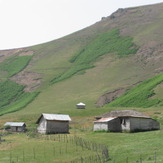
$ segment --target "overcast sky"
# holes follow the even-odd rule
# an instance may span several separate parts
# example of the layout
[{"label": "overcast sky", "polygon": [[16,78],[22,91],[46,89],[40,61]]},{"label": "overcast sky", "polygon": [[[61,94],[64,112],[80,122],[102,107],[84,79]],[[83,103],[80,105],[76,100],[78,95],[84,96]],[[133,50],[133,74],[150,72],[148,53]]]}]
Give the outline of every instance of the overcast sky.
[{"label": "overcast sky", "polygon": [[98,21],[103,17],[108,16],[119,8],[122,8],[138,6],[163,2],[163,0],[0,0],[0,49],[8,49],[29,46],[53,40],[69,34],[84,28],[88,26],[93,24]]}]

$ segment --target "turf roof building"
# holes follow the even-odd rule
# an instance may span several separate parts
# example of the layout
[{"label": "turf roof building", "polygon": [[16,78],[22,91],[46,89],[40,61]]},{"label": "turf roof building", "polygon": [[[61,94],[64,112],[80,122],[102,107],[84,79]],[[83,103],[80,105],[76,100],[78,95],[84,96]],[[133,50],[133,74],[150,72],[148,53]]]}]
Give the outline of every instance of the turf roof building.
[{"label": "turf roof building", "polygon": [[44,134],[48,134],[65,133],[69,133],[69,122],[71,121],[71,117],[70,119],[69,115],[55,114],[47,114],[43,113],[39,118],[36,123],[38,124],[37,131],[40,133]]},{"label": "turf roof building", "polygon": [[96,117],[97,120],[94,122],[94,126],[93,130],[95,131],[102,130],[116,132],[131,132],[142,131],[159,130],[160,128],[160,124],[155,120],[147,116],[146,116],[139,112],[132,110],[123,110],[121,111],[113,111],[109,113],[107,113],[101,116]]},{"label": "turf roof building", "polygon": [[15,132],[25,132],[26,130],[26,124],[23,122],[7,122],[4,124],[5,130]]}]

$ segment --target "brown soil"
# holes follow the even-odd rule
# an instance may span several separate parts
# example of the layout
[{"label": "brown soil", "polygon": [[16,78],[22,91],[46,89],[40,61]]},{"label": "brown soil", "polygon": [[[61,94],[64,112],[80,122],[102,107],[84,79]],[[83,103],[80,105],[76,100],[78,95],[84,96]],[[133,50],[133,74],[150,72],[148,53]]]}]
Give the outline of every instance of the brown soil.
[{"label": "brown soil", "polygon": [[104,105],[109,103],[116,99],[116,98],[120,96],[124,93],[125,93],[126,89],[125,88],[121,88],[114,91],[110,92],[109,92],[101,96],[98,100],[96,104],[96,106],[104,106]]},{"label": "brown soil", "polygon": [[31,72],[30,72],[23,71],[19,73],[12,77],[11,80],[12,80],[19,84],[25,85],[26,87],[24,90],[24,91],[29,92],[33,91],[39,87],[41,83],[41,79],[40,77],[41,75],[37,73]]},{"label": "brown soil", "polygon": [[122,95],[130,88],[142,82],[140,81],[136,83],[135,83],[131,86],[125,88],[121,88],[107,93],[103,95],[100,97],[99,98],[96,103],[96,106],[99,107],[103,106],[111,102]]},{"label": "brown soil", "polygon": [[6,58],[15,54],[21,51],[23,49],[15,49],[13,50],[1,50],[0,53],[0,62],[3,62]]},{"label": "brown soil", "polygon": [[26,50],[28,51],[21,51],[23,52],[19,53],[19,56],[28,56],[26,55],[30,56],[34,54],[34,51],[30,50]]},{"label": "brown soil", "polygon": [[[33,91],[39,87],[41,83],[41,79],[40,77],[41,75],[37,73],[32,72],[28,72],[27,70],[31,65],[29,64],[26,68],[26,69],[12,77],[11,76],[11,80],[12,80],[19,84],[24,85],[27,87],[24,90],[24,91],[29,92]],[[7,58],[14,55],[17,56],[15,55],[22,56],[33,55],[34,53],[34,51],[25,49],[26,48],[22,49],[5,50],[0,51],[0,62],[2,62]]]}]

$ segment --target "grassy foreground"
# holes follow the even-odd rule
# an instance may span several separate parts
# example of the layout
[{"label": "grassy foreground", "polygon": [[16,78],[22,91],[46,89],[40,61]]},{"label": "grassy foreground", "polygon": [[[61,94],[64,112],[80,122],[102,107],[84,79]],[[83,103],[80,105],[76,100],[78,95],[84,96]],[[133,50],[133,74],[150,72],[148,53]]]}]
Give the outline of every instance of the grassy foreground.
[{"label": "grassy foreground", "polygon": [[[1,142],[0,147],[0,163],[13,162],[39,163],[46,162],[65,163],[76,162],[80,162],[84,161],[84,158],[89,158],[94,156],[98,153],[100,157],[100,152],[95,152],[91,149],[86,149],[80,145],[76,145],[71,138],[75,135],[85,140],[93,142],[97,144],[105,144],[109,149],[109,156],[110,160],[107,162],[114,163],[125,163],[128,159],[128,162],[133,163],[139,162],[148,163],[152,163],[156,161],[158,163],[163,163],[163,145],[162,138],[163,130],[157,131],[148,132],[132,133],[101,133],[89,131],[85,130],[85,131],[79,128],[75,130],[72,128],[69,135],[52,135],[37,137],[30,137],[25,134],[12,134],[2,137],[7,140],[5,142]],[[69,137],[69,139],[65,139],[65,137]],[[91,163],[96,162],[95,160]]]}]

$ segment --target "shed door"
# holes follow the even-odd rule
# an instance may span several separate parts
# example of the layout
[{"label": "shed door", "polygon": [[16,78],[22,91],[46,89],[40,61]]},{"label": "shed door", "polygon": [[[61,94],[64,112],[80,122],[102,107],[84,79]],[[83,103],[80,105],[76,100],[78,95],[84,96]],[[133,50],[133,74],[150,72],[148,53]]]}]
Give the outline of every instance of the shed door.
[{"label": "shed door", "polygon": [[122,117],[121,122],[122,131],[129,131],[130,129],[130,122],[129,118],[123,118]]},{"label": "shed door", "polygon": [[16,125],[16,131],[18,131],[18,127]]}]

